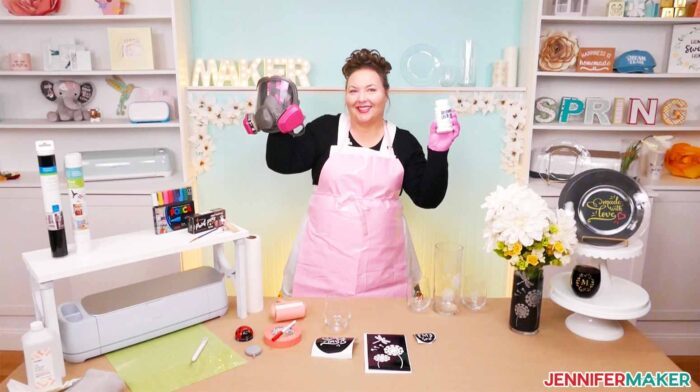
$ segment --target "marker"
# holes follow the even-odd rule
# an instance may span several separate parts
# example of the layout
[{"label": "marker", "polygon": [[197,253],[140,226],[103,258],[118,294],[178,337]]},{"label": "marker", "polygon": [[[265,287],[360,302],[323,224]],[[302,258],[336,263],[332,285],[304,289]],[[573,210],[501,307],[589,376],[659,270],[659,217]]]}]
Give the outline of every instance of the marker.
[{"label": "marker", "polygon": [[208,337],[204,337],[193,355],[191,359],[191,362],[196,362],[208,342]]},{"label": "marker", "polygon": [[163,193],[161,192],[157,192],[157,196],[158,204],[156,205],[160,206],[164,204],[163,195]]},{"label": "marker", "polygon": [[279,339],[282,335],[286,333],[293,328],[293,327],[296,323],[297,320],[295,320],[281,330],[276,333],[272,338],[271,341],[274,342]]}]

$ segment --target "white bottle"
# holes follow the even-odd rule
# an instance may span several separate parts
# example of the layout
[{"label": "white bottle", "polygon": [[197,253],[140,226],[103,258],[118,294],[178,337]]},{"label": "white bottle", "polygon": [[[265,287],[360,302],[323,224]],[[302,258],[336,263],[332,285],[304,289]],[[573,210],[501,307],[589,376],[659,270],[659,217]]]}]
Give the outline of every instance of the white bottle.
[{"label": "white bottle", "polygon": [[82,166],[82,157],[80,153],[69,153],[64,157],[65,168],[65,172],[71,204],[71,213],[73,225],[73,231],[77,252],[82,255],[90,250],[91,240],[87,215],[87,206],[85,200],[84,180]]},{"label": "white bottle", "polygon": [[56,334],[45,327],[41,321],[35,321],[30,324],[30,330],[23,335],[21,340],[22,342],[25,364],[28,386],[35,391],[47,391],[60,387],[63,383],[62,379],[63,375],[64,367],[62,355]]},{"label": "white bottle", "polygon": [[439,99],[435,101],[435,121],[437,125],[437,133],[453,132],[452,120],[451,116],[452,110],[447,99]]}]

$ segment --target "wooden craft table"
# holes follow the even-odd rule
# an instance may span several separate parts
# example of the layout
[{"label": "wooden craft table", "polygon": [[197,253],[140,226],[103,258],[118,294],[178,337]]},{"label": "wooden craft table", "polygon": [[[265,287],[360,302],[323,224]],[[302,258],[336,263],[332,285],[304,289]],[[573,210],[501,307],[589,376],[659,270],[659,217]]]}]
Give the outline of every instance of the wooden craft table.
[{"label": "wooden craft table", "polygon": [[[490,299],[485,308],[477,313],[462,309],[459,315],[451,317],[438,315],[432,312],[411,313],[401,299],[353,299],[351,327],[341,336],[353,336],[357,339],[352,360],[336,360],[310,357],[312,343],[317,337],[329,335],[323,327],[323,299],[306,299],[307,317],[298,322],[303,328],[303,338],[300,344],[288,349],[270,349],[261,340],[263,328],[271,322],[267,312],[249,315],[244,321],[235,316],[235,300],[231,301],[229,312],[224,317],[203,323],[242,356],[245,348],[253,343],[263,347],[263,353],[255,359],[247,358],[246,364],[185,388],[189,391],[336,391],[343,390],[376,391],[528,391],[546,390],[543,384],[550,371],[627,371],[638,372],[681,371],[668,357],[628,322],[624,322],[625,335],[619,340],[611,342],[592,341],[576,336],[566,328],[564,321],[570,312],[545,299],[539,333],[533,336],[523,336],[510,331],[508,325],[509,298]],[[406,335],[412,370],[412,374],[364,374],[363,333],[397,333]],[[101,356],[80,364],[66,364],[68,379],[81,376],[89,367],[114,371],[106,357]],[[234,330],[245,323],[254,329],[255,337],[251,342],[239,343],[234,340]],[[437,334],[437,341],[430,345],[418,345],[412,335],[419,332],[433,332]],[[21,366],[9,377],[25,382],[25,369]],[[700,391],[696,384],[686,390]],[[272,300],[266,298],[266,311]]]}]

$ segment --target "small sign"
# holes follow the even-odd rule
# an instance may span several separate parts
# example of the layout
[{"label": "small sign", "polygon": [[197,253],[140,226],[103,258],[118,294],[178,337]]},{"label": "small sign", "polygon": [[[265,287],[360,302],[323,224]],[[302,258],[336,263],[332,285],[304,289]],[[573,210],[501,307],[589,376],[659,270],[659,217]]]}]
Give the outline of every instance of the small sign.
[{"label": "small sign", "polygon": [[601,73],[612,72],[615,55],[615,48],[580,48],[577,61],[576,68],[576,72],[588,72]]},{"label": "small sign", "polygon": [[695,24],[691,25],[674,25],[668,66],[668,73],[700,73],[700,24]]}]

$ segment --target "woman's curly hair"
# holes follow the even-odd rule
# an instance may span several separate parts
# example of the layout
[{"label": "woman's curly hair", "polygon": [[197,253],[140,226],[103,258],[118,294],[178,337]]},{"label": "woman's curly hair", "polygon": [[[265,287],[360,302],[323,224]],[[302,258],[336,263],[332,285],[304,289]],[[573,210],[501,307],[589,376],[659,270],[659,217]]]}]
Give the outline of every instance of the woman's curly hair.
[{"label": "woman's curly hair", "polygon": [[374,70],[380,77],[383,83],[383,87],[387,90],[389,89],[388,76],[392,68],[391,64],[376,50],[363,48],[353,51],[347,59],[342,69],[342,72],[346,80],[346,83],[351,74],[360,69],[367,68]]}]

